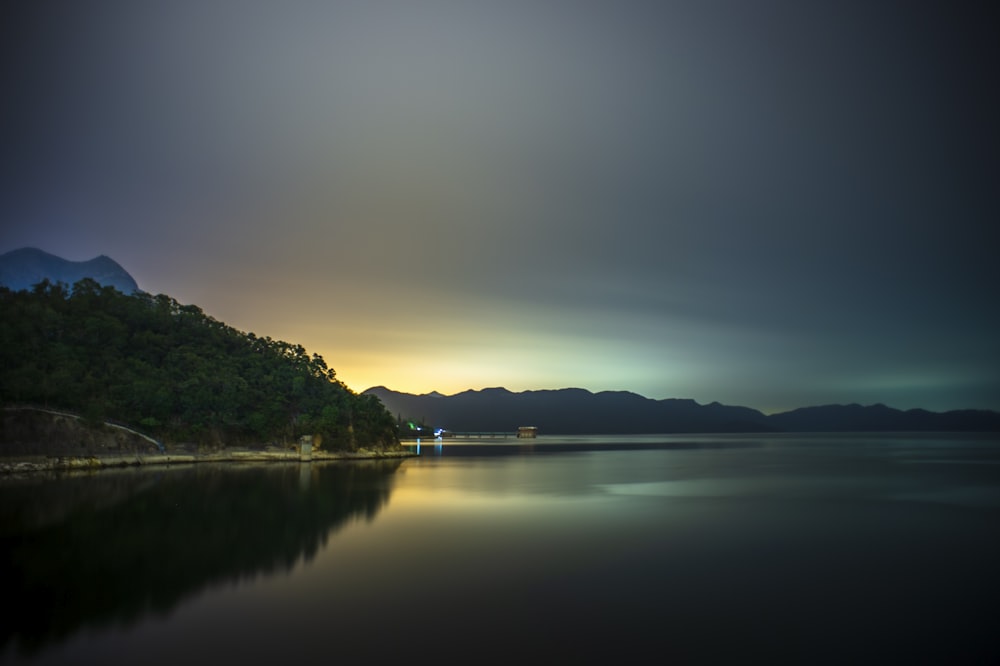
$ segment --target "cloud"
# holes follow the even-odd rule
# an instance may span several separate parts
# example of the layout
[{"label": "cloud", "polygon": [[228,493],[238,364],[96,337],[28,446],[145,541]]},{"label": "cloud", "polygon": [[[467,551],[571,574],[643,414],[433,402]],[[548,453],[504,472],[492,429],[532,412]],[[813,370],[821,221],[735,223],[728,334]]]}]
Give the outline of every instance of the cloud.
[{"label": "cloud", "polygon": [[972,386],[1000,365],[997,309],[988,307],[988,286],[997,282],[995,171],[997,102],[986,93],[996,42],[982,17],[938,7],[848,7],[835,3],[695,3],[243,2],[212,0],[149,5],[96,2],[84,8],[36,3],[10,8],[0,24],[0,80],[12,101],[0,108],[6,190],[0,204],[7,244],[38,245],[77,260],[108,253],[134,273],[144,288],[169,293],[243,329],[307,344],[353,382],[425,390],[464,383],[633,389],[655,397],[684,396],[786,406],[850,398],[848,387],[913,400],[934,394],[864,377],[939,377],[941,405],[961,389],[937,370],[946,366]]}]

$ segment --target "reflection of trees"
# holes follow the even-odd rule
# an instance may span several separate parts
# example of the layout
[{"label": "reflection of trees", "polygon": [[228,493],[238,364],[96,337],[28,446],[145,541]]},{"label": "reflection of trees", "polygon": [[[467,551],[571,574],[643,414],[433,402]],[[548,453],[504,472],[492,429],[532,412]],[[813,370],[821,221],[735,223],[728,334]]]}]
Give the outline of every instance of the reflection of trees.
[{"label": "reflection of trees", "polygon": [[16,636],[21,649],[29,653],[87,627],[130,622],[149,612],[164,613],[205,587],[290,569],[300,560],[309,561],[332,533],[354,518],[373,519],[388,499],[399,460],[332,464],[253,466],[196,465],[185,469],[145,470],[133,475],[108,474],[0,488],[0,546],[9,619],[0,630],[0,647]]}]

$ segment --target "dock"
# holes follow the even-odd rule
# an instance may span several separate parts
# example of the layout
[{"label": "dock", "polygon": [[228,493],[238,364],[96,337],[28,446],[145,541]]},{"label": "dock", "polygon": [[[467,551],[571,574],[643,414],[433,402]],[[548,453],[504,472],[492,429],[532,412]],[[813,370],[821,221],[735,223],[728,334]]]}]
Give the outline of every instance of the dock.
[{"label": "dock", "polygon": [[501,438],[512,438],[517,436],[517,433],[513,432],[482,431],[462,432],[449,432],[443,436],[449,439],[455,438],[466,439]]}]

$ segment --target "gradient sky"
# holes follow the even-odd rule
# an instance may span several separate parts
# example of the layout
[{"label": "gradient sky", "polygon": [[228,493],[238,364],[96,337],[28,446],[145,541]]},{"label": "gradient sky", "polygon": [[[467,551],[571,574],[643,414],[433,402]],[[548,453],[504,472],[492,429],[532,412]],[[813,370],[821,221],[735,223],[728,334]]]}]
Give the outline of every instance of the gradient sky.
[{"label": "gradient sky", "polygon": [[1000,187],[997,21],[985,3],[696,0],[674,2],[505,0],[499,2],[175,0],[169,2],[12,0],[0,9],[0,252],[31,245],[75,261],[106,253],[124,266],[147,292],[168,294],[242,330],[302,344],[325,359],[358,392],[376,384],[414,393],[500,386],[518,390],[574,386],[745,405],[769,411],[836,402],[885,403],[899,408],[1000,408]]}]

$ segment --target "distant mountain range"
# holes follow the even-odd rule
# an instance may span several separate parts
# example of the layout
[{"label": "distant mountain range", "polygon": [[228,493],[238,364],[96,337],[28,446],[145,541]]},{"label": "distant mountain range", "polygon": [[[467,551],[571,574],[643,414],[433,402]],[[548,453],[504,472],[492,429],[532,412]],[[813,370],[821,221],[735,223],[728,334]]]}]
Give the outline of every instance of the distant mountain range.
[{"label": "distant mountain range", "polygon": [[959,410],[940,413],[917,409],[903,411],[879,404],[868,406],[853,404],[810,407],[769,415],[747,407],[727,406],[714,402],[703,405],[688,399],[653,400],[631,392],[592,392],[577,388],[515,392],[502,388],[471,390],[449,396],[436,393],[417,395],[397,392],[379,385],[364,392],[377,396],[394,416],[457,432],[513,432],[520,426],[537,426],[540,434],[612,434],[773,432],[952,431],[1000,431],[1000,413],[986,410]]},{"label": "distant mountain range", "polygon": [[133,277],[114,260],[104,255],[85,261],[70,261],[35,248],[22,248],[0,255],[0,284],[16,291],[30,289],[36,284],[46,279],[53,283],[61,282],[70,286],[84,278],[91,278],[103,286],[111,286],[126,294],[131,294],[139,289]]}]

